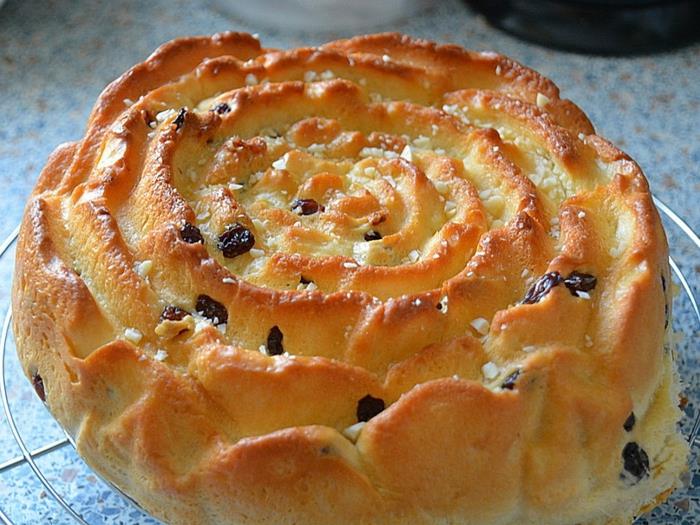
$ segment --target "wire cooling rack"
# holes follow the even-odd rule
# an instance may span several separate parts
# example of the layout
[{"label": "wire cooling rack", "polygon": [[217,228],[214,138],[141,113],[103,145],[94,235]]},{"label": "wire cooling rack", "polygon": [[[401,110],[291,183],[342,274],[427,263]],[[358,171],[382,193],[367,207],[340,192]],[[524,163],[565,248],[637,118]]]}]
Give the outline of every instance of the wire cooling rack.
[{"label": "wire cooling rack", "polygon": [[[9,305],[10,275],[18,228],[0,246],[0,264],[4,263],[7,304],[0,339],[0,399],[11,436],[5,444],[0,438],[0,450],[9,455],[19,451],[19,455],[0,462],[0,483],[4,484],[9,498],[0,502],[0,521],[6,525],[37,523],[96,525],[101,524],[113,525],[122,524],[157,525],[161,523],[149,516],[115,486],[99,478],[78,456],[72,443],[34,394],[18,363],[11,331],[11,309]],[[638,519],[635,525],[692,525],[700,523],[700,469],[698,463],[700,420],[700,313],[694,292],[698,271],[695,266],[700,259],[700,238],[681,218],[662,202],[654,199],[665,223],[671,247],[670,265],[681,291],[674,301],[674,330],[685,338],[677,343],[678,361],[687,401],[681,426],[691,445],[690,471],[683,488],[676,491],[669,501],[649,514]],[[21,501],[29,493],[35,494],[36,499]],[[11,507],[14,516],[6,514]]]}]

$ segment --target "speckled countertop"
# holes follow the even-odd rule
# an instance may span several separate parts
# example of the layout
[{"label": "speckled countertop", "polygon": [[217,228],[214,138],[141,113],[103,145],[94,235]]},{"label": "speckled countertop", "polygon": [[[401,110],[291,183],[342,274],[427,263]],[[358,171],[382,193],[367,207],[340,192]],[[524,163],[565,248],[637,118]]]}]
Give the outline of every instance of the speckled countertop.
[{"label": "speckled countertop", "polygon": [[[25,201],[46,158],[60,142],[79,139],[93,101],[105,85],[164,41],[181,35],[210,33],[231,29],[258,32],[264,45],[280,47],[314,44],[346,34],[287,34],[281,31],[248,26],[220,7],[222,0],[197,2],[165,0],[115,2],[11,0],[0,9],[0,178],[3,212],[0,216],[0,239],[8,235],[19,221]],[[700,45],[665,54],[634,58],[601,58],[557,52],[522,42],[493,29],[457,0],[447,0],[437,8],[384,28],[482,50],[495,50],[508,55],[552,78],[559,86],[564,97],[572,99],[587,113],[599,131],[636,158],[649,178],[654,193],[677,211],[697,231],[700,225]],[[38,465],[58,491],[90,524],[153,523],[90,473],[70,447],[64,447],[38,459]],[[16,524],[67,524],[76,522],[52,498],[26,464],[4,471],[2,463],[20,454],[4,418],[0,415],[0,508]],[[20,430],[31,449],[62,438],[60,430],[50,419],[18,372],[13,350],[6,358],[9,399]],[[686,413],[693,416],[700,389],[698,331],[692,320],[687,299],[681,296],[676,302],[677,326],[687,334],[681,349],[681,366],[690,400]],[[640,522],[689,525],[700,523],[700,476],[693,456],[690,487],[676,493],[664,507]],[[695,287],[700,264],[697,251],[674,228],[669,228],[672,252]],[[4,311],[7,304],[12,263],[10,254],[0,261],[0,305]]]}]

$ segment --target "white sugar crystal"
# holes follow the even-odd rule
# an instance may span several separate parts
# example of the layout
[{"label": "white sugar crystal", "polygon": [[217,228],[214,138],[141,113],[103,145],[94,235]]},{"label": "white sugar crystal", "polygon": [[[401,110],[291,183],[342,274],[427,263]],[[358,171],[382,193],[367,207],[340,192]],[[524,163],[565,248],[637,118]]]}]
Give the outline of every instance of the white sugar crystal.
[{"label": "white sugar crystal", "polygon": [[585,141],[586,135],[583,133],[579,133],[578,135],[578,139],[582,141]]},{"label": "white sugar crystal", "polygon": [[258,351],[263,354],[265,355],[269,355],[268,352],[267,347],[263,344],[262,344],[258,347]]},{"label": "white sugar crystal", "polygon": [[320,78],[323,80],[329,80],[334,78],[335,76],[332,70],[325,70],[320,74]]},{"label": "white sugar crystal", "polygon": [[159,123],[163,122],[176,115],[178,113],[173,109],[167,109],[156,114],[156,121]]},{"label": "white sugar crystal", "polygon": [[436,135],[439,129],[437,125],[432,123],[431,128],[432,135]]},{"label": "white sugar crystal", "polygon": [[578,218],[581,219],[585,218],[586,214],[586,212],[584,211],[579,211],[577,215]]},{"label": "white sugar crystal", "polygon": [[421,306],[422,304],[422,300],[420,298],[416,298],[413,302],[412,304],[415,306]]},{"label": "white sugar crystal", "polygon": [[227,284],[233,284],[237,281],[231,277],[225,277],[222,279],[222,283]]},{"label": "white sugar crystal", "polygon": [[370,244],[367,242],[359,242],[353,244],[353,257],[358,261],[362,263],[366,261],[370,247]]},{"label": "white sugar crystal", "polygon": [[410,145],[407,144],[403,149],[400,155],[400,157],[408,161],[408,162],[412,162],[413,158],[412,150],[410,146]]},{"label": "white sugar crystal", "polygon": [[536,346],[531,345],[527,345],[522,347],[522,351],[526,353],[530,353],[535,351],[536,350]]},{"label": "white sugar crystal", "polygon": [[389,55],[385,54],[383,55],[382,56],[382,60],[385,62],[389,62],[391,61],[391,57]]},{"label": "white sugar crystal", "polygon": [[124,337],[129,341],[137,345],[142,339],[143,335],[138,329],[132,328],[126,328],[124,332]]},{"label": "white sugar crystal", "polygon": [[246,85],[251,86],[255,85],[259,82],[255,74],[251,73],[250,73],[246,75],[245,80]]},{"label": "white sugar crystal", "polygon": [[325,152],[326,150],[326,145],[324,144],[319,144],[313,143],[306,148],[310,153],[315,154],[320,154]]},{"label": "white sugar crystal", "polygon": [[591,297],[589,293],[585,291],[581,290],[577,290],[576,293],[578,297],[583,299],[590,300]]},{"label": "white sugar crystal", "polygon": [[252,257],[254,258],[258,258],[264,256],[265,254],[264,250],[255,248],[252,248],[249,252]]},{"label": "white sugar crystal", "polygon": [[356,442],[362,430],[366,424],[366,422],[358,422],[348,427],[343,430],[343,435],[353,442]]},{"label": "white sugar crystal", "polygon": [[483,376],[488,380],[493,380],[499,375],[500,371],[498,366],[494,362],[489,361],[482,366],[481,369]]},{"label": "white sugar crystal", "polygon": [[165,360],[169,356],[167,352],[161,349],[158,349],[154,356],[154,359],[161,362]]},{"label": "white sugar crystal", "polygon": [[153,264],[151,260],[143,260],[145,261],[139,262],[135,265],[135,269],[138,274],[144,279],[152,270]]},{"label": "white sugar crystal", "polygon": [[216,327],[219,332],[225,335],[227,328],[227,324],[225,323],[223,323],[216,326]]},{"label": "white sugar crystal", "polygon": [[455,201],[447,200],[444,209],[445,213],[450,214],[456,211],[456,205]]},{"label": "white sugar crystal", "polygon": [[126,107],[130,107],[135,103],[132,99],[128,98],[124,98],[123,101]]},{"label": "white sugar crystal", "polygon": [[489,329],[489,321],[484,318],[480,317],[471,321],[470,324],[478,333],[484,335],[488,333]]},{"label": "white sugar crystal", "polygon": [[449,185],[444,181],[434,181],[434,186],[438,192],[442,195],[446,194],[449,190]]},{"label": "white sugar crystal", "polygon": [[234,191],[242,189],[244,187],[243,184],[237,183],[230,183],[229,186],[230,189]]},{"label": "white sugar crystal", "polygon": [[413,263],[417,262],[420,258],[421,257],[421,253],[416,249],[412,250],[408,253],[408,259]]},{"label": "white sugar crystal", "polygon": [[382,148],[368,147],[364,147],[360,150],[359,155],[361,157],[368,157],[372,156],[379,157],[383,157],[385,152]]},{"label": "white sugar crystal", "polygon": [[304,291],[304,290],[308,291],[312,291],[317,289],[318,288],[316,284],[312,281],[310,282],[305,284],[300,282],[297,286],[297,290]]},{"label": "white sugar crystal", "polygon": [[195,317],[194,315],[195,321],[195,330],[194,328],[195,333],[198,333],[204,329],[209,326],[212,326],[212,321],[207,318],[201,317],[203,316],[196,315]]},{"label": "white sugar crystal", "polygon": [[314,71],[306,71],[303,76],[304,81],[307,82],[311,82],[315,80],[318,74]]},{"label": "white sugar crystal", "polygon": [[448,310],[448,296],[445,296],[440,299],[439,303],[440,307],[439,309],[441,313],[446,314]]},{"label": "white sugar crystal", "polygon": [[288,158],[288,154],[286,152],[284,155],[276,160],[272,163],[272,167],[279,170],[286,169],[287,165]]},{"label": "white sugar crystal", "polygon": [[454,115],[458,115],[460,111],[459,107],[456,104],[448,105],[447,104],[442,106],[442,111],[446,113]]},{"label": "white sugar crystal", "polygon": [[524,268],[521,273],[521,278],[523,278],[527,277],[529,273],[529,269],[528,268]]},{"label": "white sugar crystal", "polygon": [[363,171],[366,176],[373,177],[377,174],[377,172],[376,168],[369,166],[371,167],[365,167]]},{"label": "white sugar crystal", "polygon": [[350,261],[346,261],[341,265],[345,268],[349,269],[353,269],[358,268],[358,264],[355,262]]},{"label": "white sugar crystal", "polygon": [[497,65],[495,69],[495,74],[499,76],[501,75],[502,71],[502,69],[500,65]]},{"label": "white sugar crystal", "polygon": [[393,188],[396,188],[396,182],[393,178],[389,176],[386,176],[382,178]]},{"label": "white sugar crystal", "polygon": [[593,342],[591,337],[590,336],[586,334],[584,337],[584,345],[589,348],[593,346]]},{"label": "white sugar crystal", "polygon": [[413,142],[414,145],[419,148],[429,148],[431,143],[429,138],[423,135],[420,135],[414,139]]},{"label": "white sugar crystal", "polygon": [[550,100],[547,96],[543,94],[538,92],[536,98],[536,103],[538,107],[542,108],[547,105],[550,101]]},{"label": "white sugar crystal", "polygon": [[506,323],[504,323],[500,325],[500,330],[503,331],[507,330],[508,326]]}]

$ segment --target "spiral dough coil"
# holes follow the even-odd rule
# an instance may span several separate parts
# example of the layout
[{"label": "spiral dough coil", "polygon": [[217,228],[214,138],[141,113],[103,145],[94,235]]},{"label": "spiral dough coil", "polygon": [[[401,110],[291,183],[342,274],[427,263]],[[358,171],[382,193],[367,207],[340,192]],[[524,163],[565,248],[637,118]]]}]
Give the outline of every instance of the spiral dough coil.
[{"label": "spiral dough coil", "polygon": [[668,335],[669,301],[666,241],[644,175],[631,159],[596,134],[582,110],[561,97],[553,82],[503,56],[389,34],[371,35],[286,51],[264,49],[248,34],[227,33],[171,41],[105,88],[93,109],[84,139],[58,147],[45,167],[26,209],[18,247],[13,296],[14,328],[24,371],[91,466],[158,517],[171,524],[435,524],[621,524],[665,499],[686,467],[687,446],[676,430],[678,387]]}]

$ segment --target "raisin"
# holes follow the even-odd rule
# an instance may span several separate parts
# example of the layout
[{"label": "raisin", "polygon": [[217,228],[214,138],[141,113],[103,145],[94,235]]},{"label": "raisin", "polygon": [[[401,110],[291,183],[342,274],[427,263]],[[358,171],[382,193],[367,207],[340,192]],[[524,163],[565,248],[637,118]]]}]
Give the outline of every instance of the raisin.
[{"label": "raisin", "polygon": [[518,368],[512,373],[505,378],[501,386],[501,388],[509,390],[513,390],[515,388],[515,384],[521,372]]},{"label": "raisin", "polygon": [[313,282],[312,280],[307,278],[302,275],[301,277],[300,275],[300,284],[307,285]]},{"label": "raisin", "polygon": [[267,339],[267,351],[268,355],[280,355],[284,353],[284,350],[282,342],[283,340],[283,335],[277,324],[270,329]]},{"label": "raisin", "polygon": [[638,481],[645,477],[648,477],[650,472],[649,467],[649,459],[647,453],[635,442],[630,442],[625,445],[622,454],[624,465],[624,470],[632,476]]},{"label": "raisin", "polygon": [[625,421],[623,425],[624,430],[628,432],[630,432],[633,428],[636,422],[636,418],[634,412],[631,412],[627,419]]},{"label": "raisin", "polygon": [[562,283],[563,280],[559,272],[553,271],[545,274],[535,281],[527,292],[521,304],[534,304],[538,302],[547,295],[552,288]]},{"label": "raisin", "polygon": [[44,383],[42,378],[38,373],[34,373],[32,377],[32,383],[35,391],[38,396],[42,402],[46,402],[46,397]]},{"label": "raisin", "polygon": [[661,274],[661,280],[663,292],[665,293],[667,288],[666,287],[666,280],[663,274]]},{"label": "raisin", "polygon": [[216,325],[225,324],[228,320],[228,313],[225,306],[207,295],[202,294],[198,296],[195,308],[197,313],[210,320]]},{"label": "raisin", "polygon": [[189,313],[181,308],[174,305],[170,305],[165,308],[161,314],[160,319],[162,321],[178,321],[184,319]]},{"label": "raisin", "polygon": [[183,107],[184,108],[181,108],[177,116],[173,122],[176,130],[180,129],[184,123],[187,110]]},{"label": "raisin", "polygon": [[204,244],[204,240],[200,231],[197,227],[188,222],[183,225],[180,231],[180,235],[183,241],[191,244],[198,243]]},{"label": "raisin", "polygon": [[253,233],[247,228],[238,222],[228,226],[226,230],[219,236],[217,246],[226,258],[233,258],[246,253],[252,249],[255,243],[255,238]]},{"label": "raisin", "polygon": [[297,199],[292,203],[291,210],[300,215],[311,215],[316,213],[320,211],[325,211],[325,207],[321,205],[313,199]]},{"label": "raisin", "polygon": [[382,239],[382,235],[378,232],[374,230],[370,230],[364,234],[364,240],[369,242],[370,241],[380,240]]},{"label": "raisin", "polygon": [[213,111],[220,115],[223,114],[229,113],[231,110],[230,106],[227,103],[223,102],[218,104],[213,108]]},{"label": "raisin", "polygon": [[358,401],[356,414],[359,422],[367,422],[375,416],[382,412],[385,408],[385,404],[383,400],[379,398],[375,398],[370,395],[367,395]]},{"label": "raisin", "polygon": [[563,280],[565,285],[572,295],[577,296],[578,291],[588,292],[594,289],[597,283],[597,279],[592,275],[575,271]]}]

